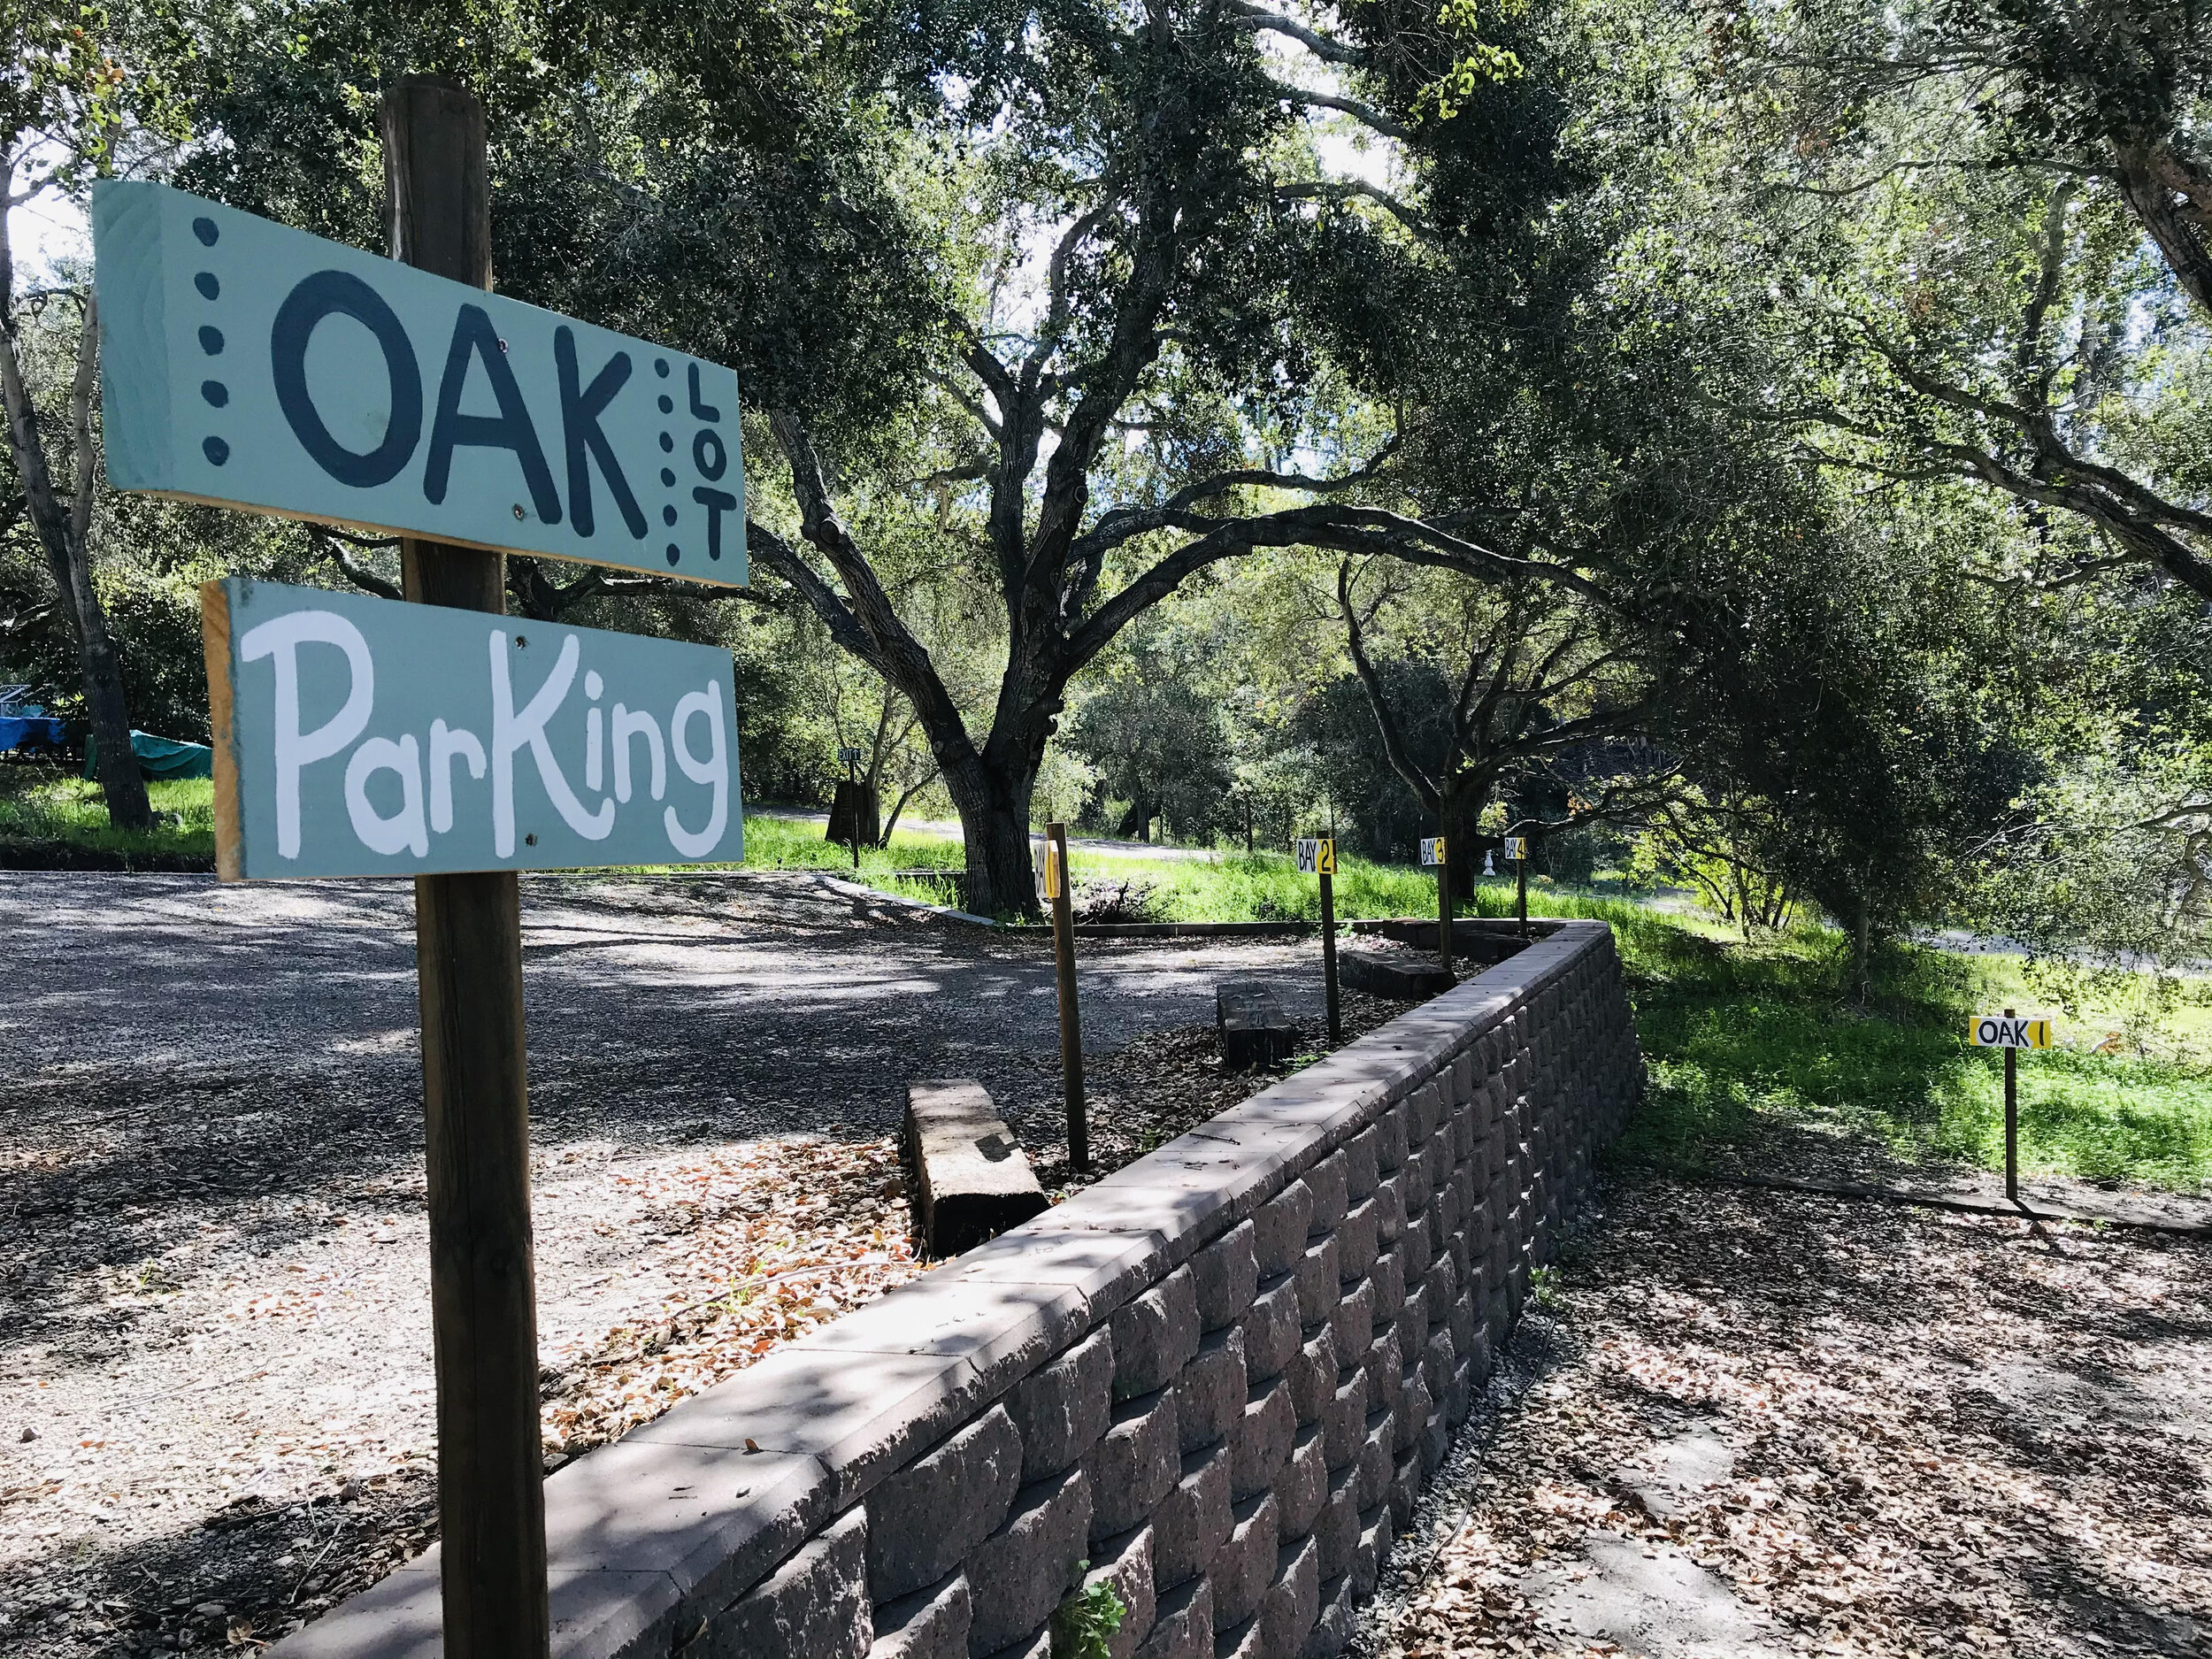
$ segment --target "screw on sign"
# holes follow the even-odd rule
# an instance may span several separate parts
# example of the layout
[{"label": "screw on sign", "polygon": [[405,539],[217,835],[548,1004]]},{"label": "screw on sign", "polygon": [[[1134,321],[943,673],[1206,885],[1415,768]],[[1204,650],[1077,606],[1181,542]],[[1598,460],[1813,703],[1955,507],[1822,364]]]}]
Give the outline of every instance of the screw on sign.
[{"label": "screw on sign", "polygon": [[107,474],[113,488],[398,534],[405,603],[231,579],[202,589],[215,753],[218,868],[227,880],[342,874],[411,875],[416,882],[445,1659],[546,1659],[549,1638],[518,871],[741,857],[734,670],[727,651],[550,625],[503,628],[505,553],[544,555],[733,586],[746,580],[736,380],[728,370],[491,294],[487,137],[481,103],[452,81],[408,75],[387,90],[380,113],[393,248],[388,260],[151,183],[103,181],[92,202]]},{"label": "screw on sign", "polygon": [[2008,1008],[2000,1015],[1978,1016],[1969,1022],[1970,1041],[1974,1046],[2001,1048],[2004,1056],[2004,1111],[2006,1153],[2006,1187],[2008,1200],[2017,1203],[2017,1126],[2016,1051],[2024,1048],[2048,1048],[2054,1046],[2049,1020],[2022,1018]]}]

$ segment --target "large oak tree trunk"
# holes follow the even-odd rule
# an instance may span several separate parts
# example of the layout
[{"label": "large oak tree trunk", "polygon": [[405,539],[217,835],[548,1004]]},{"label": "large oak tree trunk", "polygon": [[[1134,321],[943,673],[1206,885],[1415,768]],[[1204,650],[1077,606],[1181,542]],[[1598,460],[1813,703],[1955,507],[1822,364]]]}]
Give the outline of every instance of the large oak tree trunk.
[{"label": "large oak tree trunk", "polygon": [[967,764],[945,770],[945,780],[962,822],[965,850],[968,908],[982,915],[1010,913],[1033,920],[1040,917],[1031,853],[1031,811],[1036,768],[1002,762],[994,767],[979,756]]}]

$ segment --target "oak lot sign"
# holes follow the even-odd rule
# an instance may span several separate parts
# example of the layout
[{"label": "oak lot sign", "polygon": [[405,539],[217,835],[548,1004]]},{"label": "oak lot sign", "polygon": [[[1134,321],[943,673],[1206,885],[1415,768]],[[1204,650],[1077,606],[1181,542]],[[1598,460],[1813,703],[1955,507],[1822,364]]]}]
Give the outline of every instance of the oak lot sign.
[{"label": "oak lot sign", "polygon": [[96,186],[93,205],[106,472],[113,487],[490,549],[640,569],[710,583],[741,586],[747,578],[737,381],[733,372],[150,182],[111,181]]},{"label": "oak lot sign", "polygon": [[201,589],[214,741],[219,868],[224,879],[274,879],[736,861],[743,856],[732,657],[725,649],[232,577]]}]

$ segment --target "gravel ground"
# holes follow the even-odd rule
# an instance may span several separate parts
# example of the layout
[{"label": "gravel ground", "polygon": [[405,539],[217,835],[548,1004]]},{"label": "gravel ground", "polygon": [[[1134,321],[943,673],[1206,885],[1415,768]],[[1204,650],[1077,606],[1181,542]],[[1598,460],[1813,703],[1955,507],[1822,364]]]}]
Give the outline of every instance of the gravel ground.
[{"label": "gravel ground", "polygon": [[2212,1655],[2212,1241],[2085,1225],[2048,1225],[1633,1176],[1617,1179],[1523,1324],[1481,1417],[1430,1495],[1359,1642],[1367,1655],[1646,1654],[1656,1659],[1790,1655]]},{"label": "gravel ground", "polygon": [[[433,1409],[410,889],[397,882],[233,887],[190,877],[0,876],[0,911],[13,989],[0,1018],[15,1056],[0,1093],[0,1655],[67,1659],[163,1647],[211,1652],[265,1639],[419,1549],[429,1535]],[[907,1080],[948,1074],[981,1079],[1048,1173],[1063,1157],[1055,989],[1048,950],[833,893],[802,874],[614,881],[537,878],[524,886],[541,1333],[552,1439],[580,1448],[609,1437],[772,1342],[913,1271],[891,1142]],[[1310,942],[1085,946],[1085,1048],[1100,1057],[1093,1113],[1102,1148],[1117,1158],[1175,1130],[1173,1102],[1140,1101],[1164,1072],[1200,1064],[1190,1028],[1211,1023],[1213,987],[1227,975],[1270,979],[1300,1018],[1319,1024],[1318,948]],[[783,1277],[771,1298],[715,1310],[704,1299],[770,1267]],[[1207,1078],[1179,1096],[1194,1115],[1225,1086],[1239,1094],[1267,1080]],[[846,1143],[826,1175],[819,1137]]]}]

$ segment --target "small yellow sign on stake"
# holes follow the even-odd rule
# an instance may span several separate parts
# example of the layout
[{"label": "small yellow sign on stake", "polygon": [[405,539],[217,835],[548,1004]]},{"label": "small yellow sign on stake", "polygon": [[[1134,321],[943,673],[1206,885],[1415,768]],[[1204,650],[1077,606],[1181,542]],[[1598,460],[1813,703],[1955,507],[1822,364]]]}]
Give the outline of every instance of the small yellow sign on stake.
[{"label": "small yellow sign on stake", "polygon": [[1063,877],[1059,850],[1056,843],[1048,842],[1045,848],[1044,868],[1044,896],[1048,900],[1057,899],[1061,895]]},{"label": "small yellow sign on stake", "polygon": [[1440,865],[1446,862],[1446,841],[1443,836],[1422,838],[1419,843],[1420,863],[1425,866]]},{"label": "small yellow sign on stake", "polygon": [[1294,848],[1296,871],[1302,874],[1334,875],[1336,868],[1333,838],[1302,838],[1295,841]]},{"label": "small yellow sign on stake", "polygon": [[1980,1016],[1970,1021],[1970,1041],[1973,1046],[2042,1049],[2054,1048],[2050,1021],[2003,1015]]},{"label": "small yellow sign on stake", "polygon": [[1514,861],[1525,861],[1527,857],[1527,837],[1520,835],[1514,835],[1504,838],[1503,852],[1506,858]]}]

